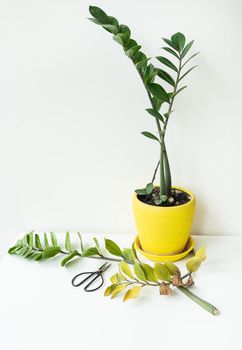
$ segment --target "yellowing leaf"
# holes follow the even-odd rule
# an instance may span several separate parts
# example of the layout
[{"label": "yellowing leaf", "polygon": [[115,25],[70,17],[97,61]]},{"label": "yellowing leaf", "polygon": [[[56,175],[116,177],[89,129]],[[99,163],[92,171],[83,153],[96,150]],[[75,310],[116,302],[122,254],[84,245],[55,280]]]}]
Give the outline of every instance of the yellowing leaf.
[{"label": "yellowing leaf", "polygon": [[186,266],[189,272],[192,272],[190,273],[197,271],[201,264],[201,260],[200,259],[196,257],[193,257],[191,258],[187,261]]},{"label": "yellowing leaf", "polygon": [[200,248],[196,251],[195,256],[196,258],[200,259],[201,263],[202,262],[206,260],[206,247],[202,247]]},{"label": "yellowing leaf", "polygon": [[121,271],[126,275],[132,279],[134,279],[134,277],[128,265],[125,261],[121,261],[119,266],[120,266]]},{"label": "yellowing leaf", "polygon": [[160,263],[155,263],[154,269],[155,275],[156,275],[158,279],[163,280],[170,281],[170,273],[167,267],[164,265]]},{"label": "yellowing leaf", "polygon": [[116,286],[117,285],[113,284],[109,286],[108,286],[105,291],[104,294],[104,296],[109,296]]},{"label": "yellowing leaf", "polygon": [[125,295],[123,301],[128,301],[126,300],[137,298],[142,288],[142,286],[137,286],[133,288],[128,290]]},{"label": "yellowing leaf", "polygon": [[118,283],[118,274],[117,273],[115,274],[112,276],[111,276],[110,280],[113,284]]},{"label": "yellowing leaf", "polygon": [[171,275],[175,274],[178,270],[179,272],[179,268],[172,262],[166,262],[165,265],[169,271]]},{"label": "yellowing leaf", "polygon": [[127,285],[125,284],[119,284],[121,285],[117,285],[116,288],[115,286],[111,293],[111,297],[112,299],[118,295],[121,291],[125,289]]}]

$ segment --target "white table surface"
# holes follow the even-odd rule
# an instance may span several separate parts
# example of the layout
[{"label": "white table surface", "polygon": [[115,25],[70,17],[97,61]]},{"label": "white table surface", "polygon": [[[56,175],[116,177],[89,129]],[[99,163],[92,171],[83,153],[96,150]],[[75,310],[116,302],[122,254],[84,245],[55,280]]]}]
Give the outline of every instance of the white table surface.
[{"label": "white table surface", "polygon": [[[242,335],[241,331],[242,319],[242,256],[241,252],[242,242],[242,237],[227,237],[195,236],[196,246],[206,245],[208,259],[194,276],[196,284],[192,289],[196,294],[213,304],[220,310],[220,316],[213,316],[202,309],[177,290],[171,297],[159,296],[157,288],[145,288],[138,299],[123,303],[121,296],[112,300],[103,296],[104,289],[94,293],[85,293],[82,288],[73,288],[70,282],[73,276],[80,271],[94,270],[102,263],[98,261],[85,258],[81,259],[70,267],[64,268],[60,266],[61,257],[55,257],[48,261],[37,262],[25,260],[17,256],[6,256],[0,264],[0,348],[4,350],[81,349],[91,350],[98,349],[160,349],[165,350],[182,349],[210,350],[215,349],[224,350],[242,350]],[[110,237],[123,247],[129,246],[135,236],[129,235],[114,235]],[[104,276],[108,285],[108,278],[116,271],[117,265],[114,263]],[[84,234],[84,240],[88,241],[92,236]],[[178,264],[181,268],[184,264],[184,260]],[[99,236],[101,242],[103,236]]]}]

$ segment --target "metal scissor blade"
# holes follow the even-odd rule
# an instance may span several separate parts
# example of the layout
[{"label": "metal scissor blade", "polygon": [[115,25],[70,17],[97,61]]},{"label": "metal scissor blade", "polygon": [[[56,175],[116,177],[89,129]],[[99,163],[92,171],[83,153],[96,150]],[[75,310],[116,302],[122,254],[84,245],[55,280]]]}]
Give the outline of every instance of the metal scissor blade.
[{"label": "metal scissor blade", "polygon": [[112,264],[110,264],[107,262],[103,264],[98,270],[98,272],[103,272],[107,270],[111,265]]},{"label": "metal scissor blade", "polygon": [[102,272],[106,271],[106,270],[112,265],[107,263],[105,267],[103,267]]}]

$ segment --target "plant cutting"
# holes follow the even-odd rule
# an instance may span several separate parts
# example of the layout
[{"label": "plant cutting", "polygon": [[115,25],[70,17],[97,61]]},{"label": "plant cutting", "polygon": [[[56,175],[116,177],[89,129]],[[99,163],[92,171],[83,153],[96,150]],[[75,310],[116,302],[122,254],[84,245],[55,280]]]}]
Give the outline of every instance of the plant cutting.
[{"label": "plant cutting", "polygon": [[[195,201],[194,195],[189,191],[179,187],[173,187],[166,145],[166,134],[168,122],[172,115],[175,99],[187,86],[182,84],[183,80],[196,66],[187,68],[190,62],[198,53],[188,56],[194,41],[187,42],[184,34],[177,32],[169,39],[163,38],[165,45],[162,49],[166,56],[161,55],[156,57],[159,63],[158,67],[150,63],[150,58],[141,51],[141,46],[131,36],[131,32],[128,26],[119,23],[117,19],[108,15],[101,9],[90,5],[89,10],[92,16],[91,21],[100,26],[113,35],[113,39],[122,46],[125,54],[130,58],[136,69],[146,91],[150,105],[146,110],[148,114],[153,120],[156,126],[156,133],[143,130],[142,135],[158,144],[159,150],[159,160],[154,172],[151,182],[142,188],[136,190],[133,201],[133,208],[140,246],[140,251],[148,252],[153,261],[163,255],[170,256],[181,253],[184,249],[188,241],[194,215]],[[159,169],[159,185],[153,184]],[[193,248],[188,246],[187,253]]]},{"label": "plant cutting", "polygon": [[143,287],[150,287],[158,289],[161,295],[171,295],[174,287],[207,311],[214,315],[218,314],[217,308],[211,304],[203,300],[191,292],[190,288],[194,284],[193,273],[196,272],[206,258],[205,248],[202,247],[196,251],[195,255],[188,260],[186,264],[187,272],[182,276],[179,268],[173,262],[167,262],[163,264],[155,263],[154,267],[140,261],[134,245],[130,248],[121,249],[118,244],[109,239],[105,239],[105,248],[102,248],[97,238],[93,238],[94,246],[87,246],[83,242],[81,235],[77,233],[80,244],[80,248],[71,242],[70,233],[66,232],[64,248],[62,248],[54,232],[50,232],[49,237],[45,232],[42,238],[39,234],[32,231],[17,241],[9,250],[9,254],[13,254],[21,256],[26,259],[38,261],[48,259],[59,255],[64,257],[61,262],[61,266],[70,266],[71,262],[81,258],[100,259],[119,263],[119,268],[117,273],[110,278],[111,284],[105,291],[104,295],[109,296],[113,299],[121,293],[125,291],[124,301],[138,297]]}]

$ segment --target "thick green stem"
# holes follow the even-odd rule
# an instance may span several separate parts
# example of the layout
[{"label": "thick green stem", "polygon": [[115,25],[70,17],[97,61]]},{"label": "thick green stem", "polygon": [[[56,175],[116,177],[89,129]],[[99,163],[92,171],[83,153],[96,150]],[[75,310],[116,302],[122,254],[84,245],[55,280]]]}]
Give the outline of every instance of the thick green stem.
[{"label": "thick green stem", "polygon": [[163,159],[164,165],[164,170],[165,188],[165,192],[166,196],[170,196],[171,194],[171,174],[170,169],[169,162],[166,149],[165,142],[164,145],[164,155]]},{"label": "thick green stem", "polygon": [[161,138],[160,147],[160,198],[166,194],[165,188],[166,188],[165,182],[164,167],[164,143],[163,138]]},{"label": "thick green stem", "polygon": [[216,307],[200,298],[192,293],[191,291],[186,288],[182,287],[178,287],[178,289],[188,297],[199,305],[203,308],[209,312],[214,315],[218,315],[219,313],[218,309]]}]

